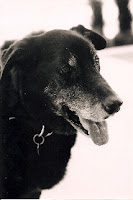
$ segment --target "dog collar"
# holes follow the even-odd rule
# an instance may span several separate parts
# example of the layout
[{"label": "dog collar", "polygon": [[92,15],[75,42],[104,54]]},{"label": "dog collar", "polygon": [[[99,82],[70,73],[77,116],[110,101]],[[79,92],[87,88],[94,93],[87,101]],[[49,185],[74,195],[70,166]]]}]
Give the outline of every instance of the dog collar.
[{"label": "dog collar", "polygon": [[[54,133],[53,132],[47,133],[44,137],[43,135],[45,130],[45,126],[43,125],[42,124],[42,128],[40,133],[39,134],[35,134],[33,137],[33,142],[36,144],[37,148],[37,154],[40,155],[39,151],[40,145],[44,144],[45,140],[45,138],[50,136]],[[13,117],[9,117],[9,121],[12,120],[16,119],[16,117],[12,116]]]},{"label": "dog collar", "polygon": [[9,121],[10,120],[16,119],[16,117],[9,117]]},{"label": "dog collar", "polygon": [[52,132],[46,134],[48,135],[43,136],[45,130],[45,126],[43,125],[42,124],[42,128],[40,133],[39,134],[35,134],[33,137],[33,141],[37,146],[37,154],[40,155],[39,151],[40,145],[44,144],[45,140],[45,138],[52,135],[54,133]]}]

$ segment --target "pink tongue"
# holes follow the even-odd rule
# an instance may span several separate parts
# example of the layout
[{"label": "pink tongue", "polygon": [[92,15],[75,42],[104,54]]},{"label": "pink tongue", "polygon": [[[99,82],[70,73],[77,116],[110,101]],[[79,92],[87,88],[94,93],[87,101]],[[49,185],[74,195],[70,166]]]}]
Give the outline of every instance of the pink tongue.
[{"label": "pink tongue", "polygon": [[95,144],[100,145],[106,144],[107,143],[109,138],[107,130],[107,125],[105,121],[101,122],[95,122],[89,121],[90,135],[90,136]]},{"label": "pink tongue", "polygon": [[88,129],[88,133],[89,133],[91,138],[96,145],[102,145],[107,143],[109,138],[107,129],[107,125],[105,121],[101,122],[95,122],[84,119],[79,118],[81,119],[80,120],[83,126],[87,131]]}]

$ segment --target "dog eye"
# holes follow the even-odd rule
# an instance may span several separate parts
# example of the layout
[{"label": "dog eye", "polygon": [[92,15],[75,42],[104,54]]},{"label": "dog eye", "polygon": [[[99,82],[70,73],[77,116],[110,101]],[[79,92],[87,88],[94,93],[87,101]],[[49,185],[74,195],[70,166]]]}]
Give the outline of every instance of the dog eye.
[{"label": "dog eye", "polygon": [[71,72],[72,71],[72,67],[70,65],[66,65],[62,67],[60,71],[61,74],[66,74]]}]

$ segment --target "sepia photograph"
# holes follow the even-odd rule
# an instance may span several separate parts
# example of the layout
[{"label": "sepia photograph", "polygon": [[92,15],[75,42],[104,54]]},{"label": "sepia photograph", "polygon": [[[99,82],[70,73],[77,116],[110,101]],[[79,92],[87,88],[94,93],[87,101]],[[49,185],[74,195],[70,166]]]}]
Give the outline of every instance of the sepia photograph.
[{"label": "sepia photograph", "polygon": [[33,199],[58,200],[133,200],[133,195],[133,84],[133,0],[12,0],[0,0],[0,199]]}]

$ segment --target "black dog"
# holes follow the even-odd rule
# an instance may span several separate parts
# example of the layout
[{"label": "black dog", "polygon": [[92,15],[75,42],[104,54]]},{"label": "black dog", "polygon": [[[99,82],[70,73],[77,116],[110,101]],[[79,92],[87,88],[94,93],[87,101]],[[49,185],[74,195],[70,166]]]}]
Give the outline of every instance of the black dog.
[{"label": "black dog", "polygon": [[2,48],[2,64],[0,90],[0,108],[1,120],[0,128],[1,154],[0,194],[0,198],[39,198],[42,189],[47,189],[58,183],[64,176],[66,167],[70,156],[71,149],[75,142],[77,129],[86,134],[90,135],[95,144],[101,145],[105,144],[108,140],[107,130],[106,126],[105,119],[119,110],[122,103],[107,83],[102,77],[99,72],[100,71],[99,60],[95,49],[99,50],[105,48],[106,44],[105,40],[99,35],[79,25],[78,27],[73,27],[70,31],[62,30],[55,30],[44,33],[30,35],[22,40],[17,41],[6,42]]}]

